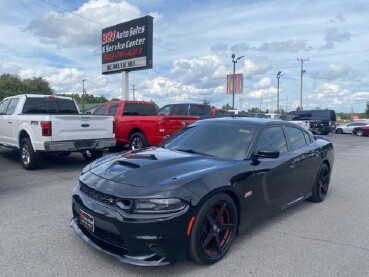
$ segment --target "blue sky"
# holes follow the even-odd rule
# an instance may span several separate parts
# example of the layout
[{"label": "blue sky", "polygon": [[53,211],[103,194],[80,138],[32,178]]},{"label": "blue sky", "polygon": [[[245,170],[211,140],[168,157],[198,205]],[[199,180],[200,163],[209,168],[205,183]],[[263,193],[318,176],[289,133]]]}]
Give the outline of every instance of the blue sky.
[{"label": "blue sky", "polygon": [[[109,26],[150,14],[154,17],[154,64],[151,70],[130,72],[130,85],[136,85],[136,97],[142,100],[153,100],[160,106],[174,102],[202,102],[205,98],[218,108],[227,103],[232,103],[232,97],[225,94],[226,75],[232,73],[233,67],[231,53],[244,57],[236,64],[236,73],[244,73],[244,94],[236,96],[235,107],[245,109],[256,107],[274,110],[277,105],[277,73],[282,70],[283,74],[280,80],[280,105],[283,109],[294,110],[300,104],[300,63],[296,58],[310,58],[304,63],[303,94],[303,109],[317,108],[329,108],[344,112],[364,112],[369,96],[369,33],[366,28],[369,24],[369,2],[364,0],[290,1],[284,0],[262,1],[208,1],[152,0],[122,1],[105,0],[93,1],[29,0],[10,1],[0,0],[1,7],[0,26],[0,48],[0,73],[19,74],[22,78],[43,77],[48,80],[57,93],[82,93],[82,79],[87,79],[86,88],[88,93],[109,98],[121,97],[121,75],[117,74],[105,76],[101,74],[101,25]],[[100,23],[96,24],[81,17]]]}]

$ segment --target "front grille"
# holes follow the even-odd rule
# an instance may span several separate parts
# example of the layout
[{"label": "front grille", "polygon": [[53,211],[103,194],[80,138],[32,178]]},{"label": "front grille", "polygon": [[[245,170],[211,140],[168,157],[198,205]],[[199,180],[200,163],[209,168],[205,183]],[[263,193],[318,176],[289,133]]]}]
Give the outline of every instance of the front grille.
[{"label": "front grille", "polygon": [[[80,183],[80,191],[87,196],[99,202],[112,206],[117,206],[121,208],[124,207],[123,209],[127,211],[131,209],[133,201],[128,199],[123,199],[118,197],[103,193],[91,188],[83,183],[81,181]],[[119,200],[120,204],[121,203],[119,206],[117,205]]]},{"label": "front grille", "polygon": [[94,232],[91,232],[81,225],[78,226],[83,230],[84,233],[90,237],[94,237],[105,242],[113,245],[117,247],[121,247],[122,248],[127,249],[127,246],[124,240],[121,236],[102,229],[95,226]]}]

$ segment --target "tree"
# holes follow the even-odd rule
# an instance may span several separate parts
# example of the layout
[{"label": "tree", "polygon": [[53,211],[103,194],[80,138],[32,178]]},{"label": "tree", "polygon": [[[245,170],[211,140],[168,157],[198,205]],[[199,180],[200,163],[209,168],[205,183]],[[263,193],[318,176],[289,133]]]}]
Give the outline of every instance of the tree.
[{"label": "tree", "polygon": [[22,80],[19,76],[15,75],[7,74],[2,74],[0,77],[0,102],[4,97],[12,96],[20,94],[33,93],[49,95],[53,94],[54,91],[46,80],[40,77],[36,78]]},{"label": "tree", "polygon": [[203,103],[201,104],[205,105],[209,105],[210,107],[210,103],[205,97],[203,100]]},{"label": "tree", "polygon": [[299,105],[296,109],[296,111],[302,111],[303,109],[303,107],[302,109]]},{"label": "tree", "polygon": [[256,107],[250,107],[252,108],[248,109],[248,112],[255,113],[262,113],[264,112],[260,109]]},{"label": "tree", "polygon": [[227,104],[222,106],[222,109],[229,110],[233,108],[227,103]]},{"label": "tree", "polygon": [[365,117],[369,118],[369,100],[366,104],[366,108]]}]

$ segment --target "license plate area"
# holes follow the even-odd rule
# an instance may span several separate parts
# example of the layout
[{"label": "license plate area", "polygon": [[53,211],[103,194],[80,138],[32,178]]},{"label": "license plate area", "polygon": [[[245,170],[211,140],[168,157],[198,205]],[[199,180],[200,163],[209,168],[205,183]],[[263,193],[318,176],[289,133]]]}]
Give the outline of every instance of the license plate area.
[{"label": "license plate area", "polygon": [[95,231],[94,221],[94,217],[82,210],[80,210],[79,218],[80,224],[88,230],[88,231],[93,232]]}]

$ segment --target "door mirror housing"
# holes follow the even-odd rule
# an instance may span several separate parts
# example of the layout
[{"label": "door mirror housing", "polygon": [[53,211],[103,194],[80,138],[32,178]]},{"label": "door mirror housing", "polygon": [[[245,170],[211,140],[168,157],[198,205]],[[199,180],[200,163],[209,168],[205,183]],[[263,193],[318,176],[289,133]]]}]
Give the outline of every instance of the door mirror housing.
[{"label": "door mirror housing", "polygon": [[262,149],[256,152],[253,156],[257,158],[269,158],[274,159],[278,158],[280,154],[279,150],[273,149]]}]

